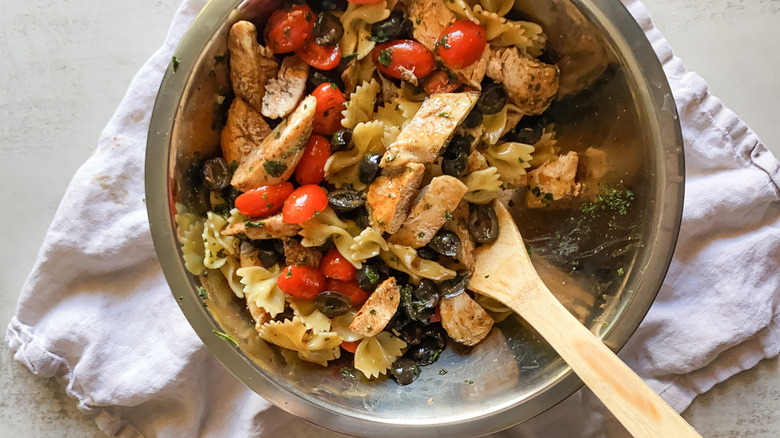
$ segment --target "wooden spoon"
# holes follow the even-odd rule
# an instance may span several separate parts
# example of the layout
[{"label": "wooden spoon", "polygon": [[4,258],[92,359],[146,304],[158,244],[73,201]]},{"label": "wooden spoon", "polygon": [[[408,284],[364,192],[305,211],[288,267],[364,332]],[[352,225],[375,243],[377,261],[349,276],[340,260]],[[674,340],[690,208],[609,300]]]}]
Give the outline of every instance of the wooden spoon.
[{"label": "wooden spoon", "polygon": [[469,281],[469,289],[499,301],[516,312],[538,331],[634,437],[701,437],[698,433],[637,375],[591,332],[575,318],[552,294],[542,281],[533,266],[515,222],[505,207],[499,201],[494,201],[493,206],[497,214],[500,228],[498,239],[494,243],[480,247],[477,251],[475,269]]}]

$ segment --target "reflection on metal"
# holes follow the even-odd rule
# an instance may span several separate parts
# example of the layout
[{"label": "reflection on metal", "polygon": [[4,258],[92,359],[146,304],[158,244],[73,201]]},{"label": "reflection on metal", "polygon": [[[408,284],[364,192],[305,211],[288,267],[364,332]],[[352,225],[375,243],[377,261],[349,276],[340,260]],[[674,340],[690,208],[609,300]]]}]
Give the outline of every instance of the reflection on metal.
[{"label": "reflection on metal", "polygon": [[[257,335],[247,311],[215,271],[205,278],[195,278],[184,270],[171,212],[175,202],[193,201],[184,174],[195,152],[207,157],[217,153],[221,122],[219,111],[232,98],[224,56],[227,30],[238,18],[250,18],[257,23],[280,3],[262,0],[210,0],[175,52],[181,63],[176,73],[169,71],[164,78],[151,121],[146,162],[147,203],[154,242],[165,276],[187,319],[213,354],[246,385],[283,409],[325,427],[355,435],[386,436],[430,436],[433,429],[441,436],[474,436],[500,430],[523,421],[553,406],[578,389],[582,384],[525,323],[512,316],[497,324],[489,338],[469,352],[453,345],[410,386],[402,387],[384,378],[370,383],[361,377],[347,378],[339,370],[346,360],[326,368],[300,361],[296,356],[266,345]],[[671,94],[656,56],[636,23],[620,3],[612,0],[552,1],[518,0],[517,4],[545,27],[549,46],[548,60],[556,59],[562,73],[560,99],[549,110],[562,151],[575,150],[594,159],[606,158],[599,177],[588,183],[585,199],[562,208],[526,210],[517,202],[514,212],[541,276],[569,309],[615,349],[623,345],[642,319],[662,282],[675,244],[682,208],[683,169],[682,142]],[[593,214],[593,205],[612,191],[634,196],[627,214]],[[213,330],[225,331],[239,342],[238,348],[214,335]],[[201,285],[209,291],[205,308],[196,290]]]}]

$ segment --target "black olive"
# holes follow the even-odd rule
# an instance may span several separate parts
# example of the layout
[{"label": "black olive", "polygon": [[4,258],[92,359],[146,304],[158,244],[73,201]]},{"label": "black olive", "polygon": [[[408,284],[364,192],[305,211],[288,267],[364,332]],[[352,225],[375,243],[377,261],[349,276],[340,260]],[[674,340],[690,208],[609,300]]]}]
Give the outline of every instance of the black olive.
[{"label": "black olive", "polygon": [[440,323],[431,323],[431,324],[424,326],[423,335],[423,339],[430,339],[434,341],[436,346],[440,349],[444,349],[446,345],[446,334],[443,328]]},{"label": "black olive", "polygon": [[440,296],[440,292],[436,283],[428,279],[423,279],[412,293],[415,301],[428,308],[433,308],[438,304]]},{"label": "black olive", "polygon": [[284,311],[276,315],[273,319],[274,321],[281,322],[287,320],[292,320],[295,316],[294,312],[291,308],[287,307]]},{"label": "black olive", "polygon": [[328,71],[314,70],[309,76],[307,80],[307,92],[310,93],[314,91],[318,87],[324,83],[331,83],[336,84],[336,86],[343,90],[344,84],[339,74],[333,71]]},{"label": "black olive", "polygon": [[317,309],[329,318],[332,318],[346,314],[351,309],[353,304],[350,298],[347,296],[338,292],[332,291],[325,291],[318,295],[315,300],[315,305]]},{"label": "black olive", "polygon": [[378,43],[382,43],[393,40],[404,39],[410,39],[413,31],[413,23],[404,15],[403,11],[398,10],[394,10],[388,18],[379,22],[372,24],[371,28],[372,40]]},{"label": "black olive", "polygon": [[410,277],[407,273],[393,269],[390,269],[390,276],[394,277],[396,280],[396,284],[400,286],[407,285],[410,281]]},{"label": "black olive", "polygon": [[404,356],[409,359],[417,362],[422,366],[426,366],[435,363],[439,358],[443,348],[439,346],[436,340],[431,338],[424,338],[420,344],[412,346],[409,348]]},{"label": "black olive", "polygon": [[366,208],[364,206],[358,208],[353,211],[352,218],[355,222],[358,227],[364,229],[370,226],[369,216]]},{"label": "black olive", "polygon": [[467,270],[458,270],[456,276],[451,279],[440,282],[439,287],[441,296],[452,298],[464,292],[468,285],[469,276]]},{"label": "black olive", "polygon": [[460,245],[461,243],[459,237],[453,232],[444,230],[440,230],[433,238],[428,245],[430,248],[443,255],[451,257],[456,257],[460,249]]},{"label": "black olive", "polygon": [[483,84],[482,88],[482,92],[477,102],[476,107],[483,115],[489,115],[499,113],[504,107],[507,100],[507,95],[501,84],[490,81]]},{"label": "black olive", "polygon": [[422,326],[418,322],[412,321],[408,321],[399,329],[397,329],[398,337],[409,345],[416,345],[422,342],[424,331]]},{"label": "black olive", "polygon": [[346,0],[322,0],[321,4],[322,10],[327,11],[342,11],[346,10],[348,4]]},{"label": "black olive", "polygon": [[379,170],[379,165],[383,155],[370,153],[365,155],[359,166],[359,181],[364,184],[371,184],[376,177]]},{"label": "black olive", "polygon": [[283,257],[283,249],[278,251],[275,244],[277,241],[281,246],[281,240],[275,239],[273,240],[268,240],[252,241],[253,246],[258,249],[258,257],[262,265],[269,268],[272,267],[280,261]]},{"label": "black olive", "polygon": [[230,205],[234,205],[235,199],[242,193],[230,184],[229,186],[222,190],[222,196]]},{"label": "black olive", "polygon": [[232,172],[223,157],[216,157],[206,161],[203,166],[203,181],[210,190],[220,190],[230,185],[230,181],[232,177]]},{"label": "black olive", "polygon": [[470,153],[471,143],[474,138],[469,135],[455,135],[450,141],[443,155],[442,166],[442,171],[444,174],[458,177],[463,175],[467,167],[468,157]]},{"label": "black olive", "polygon": [[533,145],[541,139],[546,123],[545,117],[537,116],[524,116],[512,131],[509,132],[504,138],[508,141],[525,143]]},{"label": "black olive", "polygon": [[[400,293],[401,297],[400,304],[409,318],[427,325],[435,312],[434,306],[438,301],[439,297],[438,290],[435,285],[424,285],[422,284],[415,288],[408,284],[402,287]],[[421,295],[421,299],[417,299],[417,293]]]},{"label": "black olive", "polygon": [[334,133],[331,140],[331,152],[336,152],[349,149],[352,141],[352,130],[344,128]]},{"label": "black olive", "polygon": [[367,292],[373,292],[379,284],[390,276],[390,269],[378,256],[365,261],[360,269],[357,270],[356,275],[357,282],[361,289]]},{"label": "black olive", "polygon": [[422,247],[417,249],[417,255],[421,258],[426,260],[437,261],[439,260],[439,253],[432,248],[425,246],[427,247]]},{"label": "black olive", "polygon": [[494,209],[488,205],[475,205],[471,210],[468,226],[469,233],[476,243],[487,244],[494,242],[498,236],[499,228],[498,219]]},{"label": "black olive", "polygon": [[461,125],[467,129],[471,129],[475,128],[481,124],[483,120],[483,115],[478,109],[474,108],[468,115],[464,120]]},{"label": "black olive", "polygon": [[419,376],[421,371],[419,365],[412,360],[404,358],[399,358],[392,366],[390,371],[393,376],[400,385],[408,385],[415,381]]},{"label": "black olive", "polygon": [[364,194],[356,190],[347,188],[343,188],[330,191],[327,194],[330,206],[337,212],[345,212],[353,210],[364,205],[366,201]]},{"label": "black olive", "polygon": [[338,17],[329,12],[325,11],[325,12],[320,13],[313,29],[312,34],[316,43],[321,46],[332,46],[338,44],[344,33],[344,29],[342,24]]}]

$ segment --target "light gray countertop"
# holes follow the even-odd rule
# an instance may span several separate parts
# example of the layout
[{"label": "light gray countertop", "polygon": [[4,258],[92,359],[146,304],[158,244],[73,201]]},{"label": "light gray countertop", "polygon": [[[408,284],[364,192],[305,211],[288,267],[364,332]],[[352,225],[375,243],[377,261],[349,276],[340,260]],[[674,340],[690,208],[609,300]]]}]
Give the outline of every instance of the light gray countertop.
[{"label": "light gray countertop", "polygon": [[[123,95],[134,73],[162,42],[179,0],[71,0],[67,2],[28,1],[4,2],[0,16],[0,58],[3,66],[0,70],[0,198],[4,207],[0,220],[4,232],[0,269],[0,322],[4,327],[14,313],[14,306],[25,277],[31,269],[46,230],[73,173],[92,152],[100,132]],[[712,91],[752,127],[776,155],[780,155],[780,56],[776,46],[780,36],[780,0],[645,0],[655,21],[689,69],[699,72],[709,83]],[[780,363],[775,357],[731,379],[696,399],[684,415],[705,437],[780,437]],[[4,342],[0,348],[0,436],[81,437],[102,436],[90,418],[76,410],[75,402],[66,396],[59,382],[37,378],[13,360]]]}]

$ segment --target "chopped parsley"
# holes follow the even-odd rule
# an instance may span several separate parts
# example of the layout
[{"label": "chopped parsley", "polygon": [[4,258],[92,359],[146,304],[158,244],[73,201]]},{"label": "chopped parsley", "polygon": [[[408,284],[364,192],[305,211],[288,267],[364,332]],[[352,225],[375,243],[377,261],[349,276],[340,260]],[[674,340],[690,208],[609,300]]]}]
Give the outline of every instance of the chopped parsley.
[{"label": "chopped parsley", "polygon": [[273,177],[278,177],[282,175],[287,169],[287,165],[279,161],[270,160],[263,164],[264,168],[269,175]]},{"label": "chopped parsley", "polygon": [[474,381],[470,380],[464,380],[464,384],[465,383],[470,385],[474,383]]},{"label": "chopped parsley", "polygon": [[554,199],[552,193],[547,193],[542,197],[541,201],[543,205],[547,205],[551,203]]},{"label": "chopped parsley", "polygon": [[532,194],[538,198],[539,197],[541,197],[541,190],[538,188],[540,187],[533,187],[531,190]]},{"label": "chopped parsley", "polygon": [[198,288],[198,294],[201,299],[208,299],[208,294],[204,287],[203,288],[202,286]]},{"label": "chopped parsley", "polygon": [[617,271],[618,276],[623,276],[625,273],[624,268],[620,267],[622,268],[618,268]]},{"label": "chopped parsley", "polygon": [[419,239],[423,239],[425,237],[425,233],[421,232],[420,233],[419,232],[417,236],[418,238]]},{"label": "chopped parsley", "polygon": [[274,139],[279,139],[281,135],[281,131],[277,130],[275,134],[274,135]]},{"label": "chopped parsley", "polygon": [[389,67],[393,60],[392,55],[392,49],[385,49],[380,51],[380,54],[377,61],[385,67]]},{"label": "chopped parsley", "polygon": [[437,41],[436,45],[445,49],[450,49],[451,47],[448,42],[448,35],[444,34],[439,41]]},{"label": "chopped parsley", "polygon": [[310,12],[306,12],[305,15],[305,19],[307,22],[311,22],[312,18],[312,14]]},{"label": "chopped parsley", "polygon": [[522,157],[518,157],[518,160],[520,164],[526,163],[525,162]]},{"label": "chopped parsley", "polygon": [[261,220],[262,221],[253,221],[245,220],[244,223],[245,227],[250,228],[261,228],[265,226],[265,222]]},{"label": "chopped parsley", "polygon": [[172,56],[172,66],[174,74],[176,72],[177,72],[178,69],[181,61],[177,56]]},{"label": "chopped parsley", "polygon": [[228,341],[232,343],[237,346],[238,344],[236,340],[234,338],[227,334],[223,332],[216,330],[212,330],[215,335],[219,338],[223,340]]},{"label": "chopped parsley", "polygon": [[445,118],[450,118],[447,112],[442,112],[438,114],[438,117]]},{"label": "chopped parsley", "polygon": [[376,314],[376,310],[374,309],[372,309],[368,312],[372,315],[375,315]]},{"label": "chopped parsley", "polygon": [[394,154],[389,154],[387,158],[386,159],[387,162],[392,162],[396,159],[396,155]]},{"label": "chopped parsley", "polygon": [[365,274],[368,279],[372,284],[378,282],[380,278],[379,274],[371,267],[367,266],[365,270]]},{"label": "chopped parsley", "polygon": [[447,374],[449,372],[446,369],[442,368],[440,368],[439,375],[443,375],[442,376]]},{"label": "chopped parsley", "polygon": [[226,60],[228,56],[228,54],[226,53],[222,55],[215,55],[214,58],[215,64],[223,64]]},{"label": "chopped parsley", "polygon": [[226,249],[222,248],[216,253],[216,257],[221,259],[226,258],[227,254],[226,256],[225,250]]},{"label": "chopped parsley", "polygon": [[447,210],[445,210],[444,214],[444,218],[448,221],[453,219],[453,216],[451,212]]},{"label": "chopped parsley", "polygon": [[291,269],[288,268],[285,273],[285,278],[290,278],[292,276]]},{"label": "chopped parsley", "polygon": [[285,39],[290,37],[291,32],[290,28],[285,28],[284,31],[284,37]]}]

